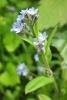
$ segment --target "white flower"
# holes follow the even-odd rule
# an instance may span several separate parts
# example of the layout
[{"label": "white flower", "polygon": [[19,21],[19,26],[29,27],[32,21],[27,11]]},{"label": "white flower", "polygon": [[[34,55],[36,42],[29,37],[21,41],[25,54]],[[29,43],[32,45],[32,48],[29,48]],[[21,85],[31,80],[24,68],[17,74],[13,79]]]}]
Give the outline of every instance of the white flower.
[{"label": "white flower", "polygon": [[18,66],[17,71],[17,73],[20,75],[27,76],[28,72],[28,70],[25,64],[26,63],[22,63]]},{"label": "white flower", "polygon": [[43,72],[44,71],[44,67],[42,66],[38,66],[37,68],[39,72]]},{"label": "white flower", "polygon": [[12,27],[11,31],[15,31],[17,33],[21,32],[23,28],[24,24],[19,22],[15,22]]},{"label": "white flower", "polygon": [[27,9],[27,13],[31,15],[37,15],[38,11],[38,9],[34,9],[34,7],[31,8],[30,7],[28,11]]},{"label": "white flower", "polygon": [[34,57],[34,59],[36,62],[40,60],[39,59],[38,54],[35,54]]}]

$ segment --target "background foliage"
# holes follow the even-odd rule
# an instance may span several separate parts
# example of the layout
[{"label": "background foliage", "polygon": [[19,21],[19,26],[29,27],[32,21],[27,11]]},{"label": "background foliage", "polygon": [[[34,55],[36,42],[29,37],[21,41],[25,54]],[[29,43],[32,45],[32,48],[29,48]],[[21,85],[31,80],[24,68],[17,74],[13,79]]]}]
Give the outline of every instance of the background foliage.
[{"label": "background foliage", "polygon": [[[35,62],[33,58],[36,53],[36,50],[30,45],[26,42],[21,40],[18,36],[13,33],[10,32],[13,22],[17,21],[16,20],[16,18],[21,9],[24,9],[28,7],[28,8],[33,6],[34,7],[39,9],[39,13],[38,26],[39,30],[44,31],[45,29],[49,37],[54,27],[57,25],[58,27],[57,31],[55,35],[52,40],[51,45],[51,53],[48,58],[50,66],[54,73],[54,75],[61,93],[60,100],[67,100],[67,12],[66,14],[67,8],[67,0],[35,0],[0,0],[0,100],[46,100],[58,100],[58,99],[53,89],[51,84],[49,84],[45,87],[39,89],[32,93],[25,95],[25,90],[24,92],[25,86],[29,81],[29,78],[31,75],[27,77],[21,77],[17,75],[16,69],[19,64],[25,62],[30,71],[39,76],[44,74],[37,71],[37,67],[39,64]],[[48,97],[44,96],[46,95],[50,97]],[[44,98],[46,99],[43,99]],[[50,99],[51,98],[53,99]]]}]

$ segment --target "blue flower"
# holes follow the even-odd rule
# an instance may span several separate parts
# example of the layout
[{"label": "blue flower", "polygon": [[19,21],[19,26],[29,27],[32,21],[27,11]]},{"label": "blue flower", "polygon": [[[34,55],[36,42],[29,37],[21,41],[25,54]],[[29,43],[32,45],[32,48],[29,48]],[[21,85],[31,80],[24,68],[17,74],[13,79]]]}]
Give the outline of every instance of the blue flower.
[{"label": "blue flower", "polygon": [[15,22],[12,26],[11,32],[12,31],[13,31],[17,33],[21,32],[24,26],[24,24],[19,22]]},{"label": "blue flower", "polygon": [[36,47],[39,53],[40,52],[45,53],[45,42],[48,36],[47,37],[46,32],[42,33],[44,34],[40,33],[39,32],[38,38],[34,38],[34,42],[33,42]]},{"label": "blue flower", "polygon": [[19,75],[27,76],[28,74],[28,70],[25,64],[26,63],[22,63],[18,65],[17,72]]},{"label": "blue flower", "polygon": [[44,66],[38,66],[37,68],[39,72],[43,72],[44,70]]},{"label": "blue flower", "polygon": [[46,32],[42,33],[44,34],[40,33],[39,32],[38,38],[40,42],[42,42],[46,40],[48,36],[47,37]]},{"label": "blue flower", "polygon": [[20,21],[20,23],[23,19],[24,21],[24,15],[20,14],[22,15],[18,15],[17,20],[18,21]]},{"label": "blue flower", "polygon": [[28,9],[24,10],[21,10],[20,15],[18,15],[17,20],[17,21],[21,21],[20,22],[25,19],[25,14],[27,14],[27,11]]},{"label": "blue flower", "polygon": [[34,59],[36,62],[40,60],[39,59],[38,54],[35,54],[34,57]]},{"label": "blue flower", "polygon": [[27,13],[30,15],[37,15],[38,11],[38,9],[34,9],[34,7],[31,8],[30,7],[28,11],[27,9]]},{"label": "blue flower", "polygon": [[27,13],[28,9],[24,10],[20,10],[22,11],[20,12],[23,16],[24,15]]}]

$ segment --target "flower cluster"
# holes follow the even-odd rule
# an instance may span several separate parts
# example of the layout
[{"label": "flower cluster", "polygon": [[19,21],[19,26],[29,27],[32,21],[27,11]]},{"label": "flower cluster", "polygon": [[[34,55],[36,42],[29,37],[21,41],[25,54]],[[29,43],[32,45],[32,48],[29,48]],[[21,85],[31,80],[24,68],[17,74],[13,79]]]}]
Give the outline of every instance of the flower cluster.
[{"label": "flower cluster", "polygon": [[26,63],[23,63],[19,64],[19,65],[17,69],[17,73],[20,75],[27,76],[29,72],[25,64]]},{"label": "flower cluster", "polygon": [[40,33],[39,32],[38,38],[34,38],[34,42],[33,42],[37,49],[39,53],[45,53],[45,42],[48,36],[47,37],[46,32],[42,33],[44,34]]},{"label": "flower cluster", "polygon": [[22,32],[22,34],[25,33],[29,33],[30,29],[30,27],[34,25],[34,24],[38,18],[39,14],[38,16],[38,9],[34,9],[33,7],[25,10],[21,10],[20,14],[18,15],[17,20],[13,25],[11,31],[15,31],[14,32],[18,33]]}]

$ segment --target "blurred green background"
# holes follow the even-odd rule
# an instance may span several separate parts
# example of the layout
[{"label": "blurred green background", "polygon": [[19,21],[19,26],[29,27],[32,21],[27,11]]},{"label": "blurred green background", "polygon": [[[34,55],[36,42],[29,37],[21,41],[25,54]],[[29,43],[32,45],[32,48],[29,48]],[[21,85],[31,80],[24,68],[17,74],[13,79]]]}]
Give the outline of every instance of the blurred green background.
[{"label": "blurred green background", "polygon": [[16,21],[17,16],[20,12],[20,10],[25,9],[30,7],[34,7],[39,9],[39,14],[38,25],[39,31],[43,31],[45,30],[47,32],[48,36],[49,37],[52,31],[55,26],[58,26],[58,28],[57,32],[53,38],[52,40],[51,47],[51,52],[48,56],[48,60],[52,70],[53,70],[55,78],[60,89],[60,92],[62,92],[62,97],[61,95],[60,100],[67,100],[67,0],[0,0],[0,100],[39,100],[38,98],[38,94],[41,93],[45,94],[51,97],[52,99],[53,100],[58,100],[56,95],[53,90],[51,85],[46,86],[48,87],[44,87],[41,89],[39,89],[32,93],[25,95],[24,89],[26,84],[29,82],[30,75],[27,77],[23,77],[18,76],[16,70],[18,65],[21,63],[25,62],[25,63],[30,71],[37,75],[43,75],[43,72],[42,74],[37,71],[37,67],[39,64],[34,61],[34,54],[36,54],[36,50],[30,45],[26,42],[21,40],[18,36],[11,32],[10,31],[11,28],[13,23]]}]

